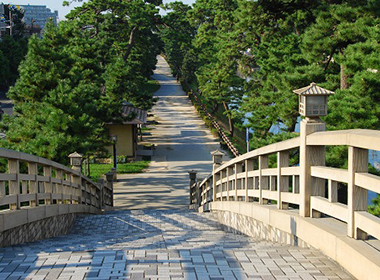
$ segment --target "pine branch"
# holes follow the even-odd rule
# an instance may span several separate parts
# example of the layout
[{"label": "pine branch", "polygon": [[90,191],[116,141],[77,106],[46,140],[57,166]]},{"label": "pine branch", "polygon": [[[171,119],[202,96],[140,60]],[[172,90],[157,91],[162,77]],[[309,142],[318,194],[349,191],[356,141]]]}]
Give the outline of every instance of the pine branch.
[{"label": "pine branch", "polygon": [[139,30],[139,27],[137,26],[133,28],[131,32],[129,41],[128,45],[127,50],[123,58],[124,61],[126,61],[131,53],[133,47],[135,43],[135,40]]}]

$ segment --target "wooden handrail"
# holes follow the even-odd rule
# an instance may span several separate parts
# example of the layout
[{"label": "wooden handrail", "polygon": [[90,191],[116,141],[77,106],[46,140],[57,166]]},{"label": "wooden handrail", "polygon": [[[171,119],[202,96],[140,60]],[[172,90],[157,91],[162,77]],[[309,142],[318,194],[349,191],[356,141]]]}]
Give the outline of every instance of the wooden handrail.
[{"label": "wooden handrail", "polygon": [[[109,196],[112,186],[102,183],[96,183],[79,172],[56,162],[32,155],[2,148],[0,148],[0,158],[7,159],[6,173],[0,173],[0,210],[19,210],[25,207],[37,207],[41,205],[66,204],[77,204],[88,205],[100,210],[106,206],[111,206],[111,202]],[[20,168],[20,163],[27,164],[27,174],[21,173]]]},{"label": "wooden handrail", "polygon": [[[380,131],[364,130],[363,129],[326,132],[315,132],[304,136],[306,141],[302,142],[300,137],[277,143],[260,148],[235,158],[219,166],[214,164],[213,172],[199,184],[200,202],[201,206],[211,201],[239,201],[252,202],[256,201],[260,204],[266,204],[271,201],[275,201],[279,210],[287,210],[290,204],[297,207],[307,209],[299,214],[310,213],[310,217],[319,218],[323,213],[347,223],[347,232],[348,236],[359,239],[365,239],[368,235],[377,236],[380,231],[380,219],[367,213],[372,223],[368,227],[363,225],[364,218],[355,214],[367,211],[368,205],[367,190],[373,191],[380,194],[380,177],[368,173],[368,149],[380,151]],[[347,145],[349,150],[348,169],[342,169],[327,167],[313,162],[325,162],[324,153],[320,155],[318,151],[324,151],[324,146],[332,146],[334,145]],[[289,151],[302,148],[318,159],[309,161],[305,173],[304,161],[300,160],[299,166],[289,167]],[[338,203],[338,183],[348,184],[348,204]],[[268,160],[270,155],[277,155],[277,167],[268,169]],[[310,185],[302,185],[301,176],[310,176],[310,181],[302,181]],[[354,217],[359,217],[360,221],[356,225]],[[323,147],[317,150],[312,147]],[[328,186],[326,193],[325,189],[326,183]]]}]

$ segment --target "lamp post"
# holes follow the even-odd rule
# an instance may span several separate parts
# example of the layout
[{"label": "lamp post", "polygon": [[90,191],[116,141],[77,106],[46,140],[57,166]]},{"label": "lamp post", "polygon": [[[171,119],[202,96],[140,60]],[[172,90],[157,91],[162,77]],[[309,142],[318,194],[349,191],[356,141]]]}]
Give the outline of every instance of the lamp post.
[{"label": "lamp post", "polygon": [[117,139],[117,135],[111,135],[111,140],[113,143],[113,148],[114,164],[114,168],[117,169],[117,152],[116,145]]},{"label": "lamp post", "polygon": [[299,95],[299,111],[300,115],[306,117],[301,121],[300,128],[300,192],[301,201],[300,206],[300,216],[305,217],[311,217],[309,216],[317,217],[319,213],[311,213],[310,208],[311,196],[323,196],[325,191],[325,180],[323,179],[312,177],[311,172],[311,166],[324,166],[326,158],[324,146],[311,146],[307,145],[307,136],[315,132],[326,130],[326,125],[319,117],[327,115],[328,96],[333,95],[334,92],[320,87],[315,83],[311,83],[310,85],[293,91],[295,93]]}]

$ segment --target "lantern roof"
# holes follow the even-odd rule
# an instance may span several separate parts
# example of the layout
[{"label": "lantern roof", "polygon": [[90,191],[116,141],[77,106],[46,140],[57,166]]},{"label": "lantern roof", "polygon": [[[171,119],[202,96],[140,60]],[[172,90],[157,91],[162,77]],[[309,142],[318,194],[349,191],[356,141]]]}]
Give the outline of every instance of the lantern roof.
[{"label": "lantern roof", "polygon": [[222,151],[216,150],[210,153],[212,154],[210,155],[215,156],[219,156],[217,155],[222,156],[225,154],[221,152]]},{"label": "lantern roof", "polygon": [[335,94],[335,92],[319,87],[316,83],[312,82],[309,86],[294,90],[293,92],[299,95],[331,95]]},{"label": "lantern roof", "polygon": [[76,152],[73,153],[68,156],[70,158],[81,158],[84,156]]}]

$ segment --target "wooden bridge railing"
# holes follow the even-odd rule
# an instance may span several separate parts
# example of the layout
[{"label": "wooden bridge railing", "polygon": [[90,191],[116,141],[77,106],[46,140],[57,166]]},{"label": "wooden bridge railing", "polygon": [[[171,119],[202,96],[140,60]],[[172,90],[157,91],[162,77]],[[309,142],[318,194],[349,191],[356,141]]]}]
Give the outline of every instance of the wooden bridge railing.
[{"label": "wooden bridge railing", "polygon": [[25,208],[59,204],[68,204],[87,205],[99,210],[106,206],[111,206],[112,202],[109,195],[112,195],[112,185],[103,183],[95,183],[83,175],[79,172],[57,163],[46,159],[31,155],[1,148],[0,149],[0,159],[2,163],[0,173],[0,210],[19,210]]},{"label": "wooden bridge railing", "polygon": [[[347,223],[347,235],[357,239],[366,239],[368,234],[380,240],[380,219],[368,213],[368,190],[380,194],[380,177],[368,173],[368,150],[380,151],[380,131],[362,130],[351,130],[327,132],[312,132],[306,135],[301,126],[301,137],[263,147],[240,156],[222,165],[214,164],[213,173],[196,186],[199,188],[198,206],[204,205],[211,201],[242,201],[263,204],[270,202],[276,203],[278,209],[287,210],[290,206],[294,209],[299,209],[299,214],[304,217],[320,217],[322,213]],[[348,169],[326,167],[325,146],[348,146]],[[338,183],[347,184],[347,203],[338,202]],[[291,155],[299,155],[299,161],[290,163]],[[273,168],[269,168],[270,156],[275,163]],[[197,192],[192,190],[193,195]]]}]

